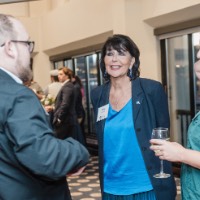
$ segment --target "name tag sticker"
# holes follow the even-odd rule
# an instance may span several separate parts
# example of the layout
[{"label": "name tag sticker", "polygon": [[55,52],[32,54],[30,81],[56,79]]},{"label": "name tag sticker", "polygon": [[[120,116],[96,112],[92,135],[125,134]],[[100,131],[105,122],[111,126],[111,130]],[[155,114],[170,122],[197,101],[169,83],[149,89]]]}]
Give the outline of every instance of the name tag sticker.
[{"label": "name tag sticker", "polygon": [[98,109],[97,122],[107,118],[108,114],[109,104],[106,105],[99,108]]}]

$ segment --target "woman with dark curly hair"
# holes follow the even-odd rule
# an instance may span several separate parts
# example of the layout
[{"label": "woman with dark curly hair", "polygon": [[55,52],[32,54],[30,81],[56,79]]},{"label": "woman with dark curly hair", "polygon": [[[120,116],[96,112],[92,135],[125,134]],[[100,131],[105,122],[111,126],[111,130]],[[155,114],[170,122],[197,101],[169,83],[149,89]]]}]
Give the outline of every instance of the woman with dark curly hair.
[{"label": "woman with dark curly hair", "polygon": [[94,109],[96,124],[96,130],[99,148],[99,162],[100,182],[103,200],[175,200],[176,192],[176,188],[171,166],[169,162],[164,163],[165,171],[172,175],[168,178],[158,179],[152,176],[159,171],[160,165],[160,161],[155,155],[153,151],[149,149],[152,129],[156,127],[165,127],[169,128],[169,118],[167,98],[162,86],[159,82],[143,78],[139,78],[140,54],[138,47],[128,36],[117,34],[107,39],[102,48],[100,66],[106,82],[105,84],[94,89],[91,94],[91,98]]}]

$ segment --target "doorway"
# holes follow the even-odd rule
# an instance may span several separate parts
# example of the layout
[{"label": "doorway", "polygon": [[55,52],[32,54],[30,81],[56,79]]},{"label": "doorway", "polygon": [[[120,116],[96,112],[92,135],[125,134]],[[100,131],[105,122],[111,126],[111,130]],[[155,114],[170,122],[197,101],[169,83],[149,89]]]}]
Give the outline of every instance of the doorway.
[{"label": "doorway", "polygon": [[199,48],[200,35],[199,31],[195,33],[192,33],[175,36],[173,36],[160,40],[161,47],[161,51],[162,75],[162,81],[165,87],[168,97],[169,108],[170,116],[170,126],[171,140],[179,143],[186,147],[187,139],[187,130],[191,120],[194,116],[200,109],[200,81],[196,79],[196,77],[193,68],[196,61],[196,55]]}]

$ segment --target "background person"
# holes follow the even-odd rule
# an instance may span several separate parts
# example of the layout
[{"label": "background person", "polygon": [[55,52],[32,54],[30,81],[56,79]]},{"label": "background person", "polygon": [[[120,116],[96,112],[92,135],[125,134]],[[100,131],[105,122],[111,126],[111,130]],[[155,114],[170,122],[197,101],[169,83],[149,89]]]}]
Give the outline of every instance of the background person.
[{"label": "background person", "polygon": [[59,69],[58,74],[59,81],[62,83],[62,87],[59,92],[56,99],[55,103],[55,107],[53,117],[53,125],[55,129],[56,136],[61,139],[64,139],[68,137],[72,137],[77,140],[83,144],[85,144],[84,141],[82,133],[80,127],[78,123],[77,116],[75,108],[76,100],[76,92],[73,84],[72,81],[73,71],[66,67],[63,67]]},{"label": "background person", "polygon": [[62,86],[62,83],[59,82],[58,75],[58,69],[55,69],[50,71],[50,75],[51,83],[45,88],[44,93],[47,96],[49,94],[55,99]]},{"label": "background person", "polygon": [[10,200],[14,199],[21,200],[35,199],[40,200],[71,200],[70,194],[66,180],[66,175],[74,171],[79,173],[83,170],[89,159],[88,151],[79,143],[71,138],[64,140],[60,140],[54,137],[52,129],[51,129],[44,110],[40,102],[34,93],[22,84],[32,79],[32,73],[30,69],[30,53],[32,53],[34,46],[34,42],[29,41],[29,36],[21,22],[11,16],[0,14],[0,92],[1,96],[0,101],[0,179],[0,199],[6,200]]},{"label": "background person", "polygon": [[55,106],[55,102],[57,95],[60,90],[62,86],[62,83],[59,82],[58,75],[58,69],[53,69],[55,70],[51,70],[50,73],[51,82],[46,88],[44,91],[44,96],[42,100],[41,98],[41,101],[45,109],[48,113],[49,115],[50,123],[53,124],[53,111]]},{"label": "background person", "polygon": [[94,109],[99,150],[99,168],[101,189],[103,194],[103,200],[144,200],[175,200],[176,192],[176,188],[171,165],[169,162],[164,163],[166,172],[172,175],[166,179],[158,179],[153,177],[160,169],[160,161],[149,148],[150,146],[149,142],[153,128],[161,126],[165,127],[169,127],[169,118],[167,98],[162,86],[159,82],[147,79],[139,78],[139,50],[135,43],[127,36],[118,34],[108,39],[103,46],[101,53],[101,60],[100,64],[103,75],[107,82],[103,85],[98,87],[92,91],[91,98]]},{"label": "background person", "polygon": [[[183,163],[181,169],[181,190],[182,200],[195,200],[200,199],[200,190],[198,189],[200,185],[200,112],[198,112],[194,118],[193,118],[188,130],[188,133],[187,148],[185,148],[181,145],[175,142],[169,142],[162,140],[154,139],[150,140],[151,144],[155,146],[153,146],[149,147],[153,150],[159,150],[155,152],[157,157],[158,155],[160,159],[166,160],[174,162],[179,162]],[[195,64],[194,69],[199,80],[200,78],[200,49],[197,54],[197,58],[199,59]]]},{"label": "background person", "polygon": [[25,82],[24,81],[24,85],[28,87],[29,88],[34,91],[34,92],[40,101],[43,97],[44,95],[44,93],[41,87],[37,82],[32,79],[30,80],[29,80]]},{"label": "background person", "polygon": [[76,98],[75,108],[77,116],[78,121],[80,125],[81,130],[84,137],[85,145],[86,143],[86,138],[84,125],[85,119],[85,111],[83,105],[83,99],[84,95],[82,82],[81,81],[79,77],[73,74],[75,73],[71,72],[73,73],[72,82],[74,84],[75,92],[75,100]]},{"label": "background person", "polygon": [[55,107],[53,117],[53,125],[55,129],[56,135],[58,138],[63,139],[74,136],[74,132],[77,119],[75,109],[75,95],[74,86],[72,82],[71,81],[72,77],[72,73],[70,69],[66,67],[63,67],[59,69],[58,73],[58,77],[59,81],[63,84],[57,96],[55,103]]}]

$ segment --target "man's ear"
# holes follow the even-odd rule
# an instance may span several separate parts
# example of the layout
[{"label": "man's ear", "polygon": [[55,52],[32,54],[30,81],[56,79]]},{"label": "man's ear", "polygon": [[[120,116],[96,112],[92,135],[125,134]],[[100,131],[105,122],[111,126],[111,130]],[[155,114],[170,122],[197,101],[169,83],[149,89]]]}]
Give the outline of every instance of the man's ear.
[{"label": "man's ear", "polygon": [[16,56],[16,47],[13,42],[9,41],[7,41],[5,42],[5,46],[4,50],[5,48],[5,53],[9,56],[13,58],[17,57]]}]

